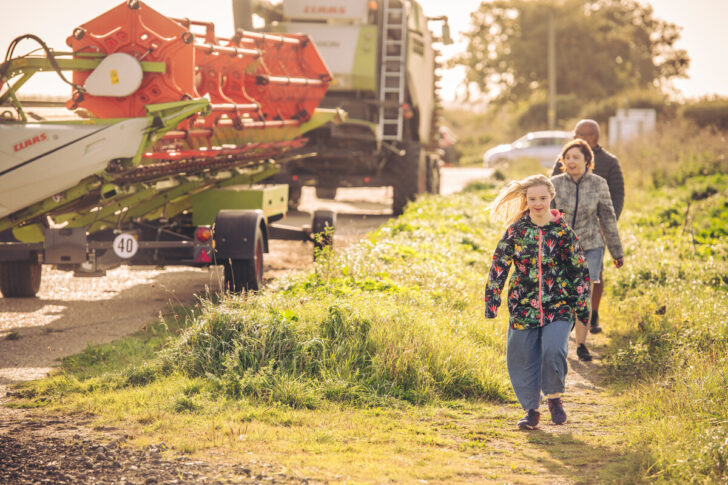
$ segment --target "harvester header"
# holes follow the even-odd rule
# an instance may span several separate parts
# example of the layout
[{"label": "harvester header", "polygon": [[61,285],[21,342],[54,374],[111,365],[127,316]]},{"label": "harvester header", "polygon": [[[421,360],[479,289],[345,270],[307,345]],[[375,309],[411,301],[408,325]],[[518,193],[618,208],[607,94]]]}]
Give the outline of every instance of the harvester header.
[{"label": "harvester header", "polygon": [[[235,125],[260,121],[279,122],[294,121],[298,123],[308,120],[324,95],[332,77],[307,34],[271,34],[239,31],[231,38],[216,37],[213,23],[166,17],[139,1],[128,1],[76,28],[66,41],[78,58],[102,55],[108,60],[112,54],[122,53],[137,61],[161,62],[166,66],[164,72],[148,72],[134,92],[124,96],[95,95],[92,88],[86,93],[76,93],[68,106],[84,108],[101,118],[144,116],[147,105],[208,96],[212,104],[212,112],[203,124],[209,128],[222,118]],[[101,71],[109,90],[118,82],[124,71],[109,65]],[[81,86],[89,85],[99,68],[94,71],[76,71],[73,75],[74,83]]]},{"label": "harvester header", "polygon": [[[30,33],[13,40],[0,70],[0,105],[11,106],[0,118],[0,291],[6,296],[31,296],[38,291],[41,264],[54,264],[79,273],[96,274],[117,264],[225,264],[225,281],[228,289],[257,288],[262,280],[262,253],[268,250],[269,224],[285,216],[287,186],[250,187],[278,172],[287,152],[306,144],[305,134],[339,115],[338,110],[318,110],[332,77],[311,39],[305,34],[271,34],[238,30],[232,38],[217,37],[213,23],[164,16],[139,0],[128,0],[74,29],[66,41],[72,52],[55,52]],[[36,113],[30,121],[16,93],[37,71],[56,71],[73,89],[65,108],[76,111],[76,119],[46,120]],[[13,56],[19,42],[28,39],[40,43],[44,55]],[[332,226],[333,216],[328,213],[315,217],[311,227]],[[196,237],[214,226],[215,241]],[[311,234],[293,235],[306,241]],[[61,72],[72,71],[70,82]]]}]

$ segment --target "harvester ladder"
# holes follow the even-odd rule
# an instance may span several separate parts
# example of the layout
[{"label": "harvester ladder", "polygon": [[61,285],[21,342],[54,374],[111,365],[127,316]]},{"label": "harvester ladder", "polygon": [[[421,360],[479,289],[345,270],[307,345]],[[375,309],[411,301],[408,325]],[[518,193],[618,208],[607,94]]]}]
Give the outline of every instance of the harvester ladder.
[{"label": "harvester ladder", "polygon": [[380,83],[378,133],[380,141],[401,141],[403,136],[403,105],[405,101],[406,68],[407,52],[407,19],[405,7],[406,0],[383,0],[382,41]]}]

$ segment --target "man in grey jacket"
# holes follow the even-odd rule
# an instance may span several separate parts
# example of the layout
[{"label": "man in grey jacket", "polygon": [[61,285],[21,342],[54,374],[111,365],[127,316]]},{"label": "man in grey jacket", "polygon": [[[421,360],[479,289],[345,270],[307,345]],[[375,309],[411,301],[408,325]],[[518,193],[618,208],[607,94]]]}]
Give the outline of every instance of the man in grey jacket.
[{"label": "man in grey jacket", "polygon": [[[625,194],[623,173],[617,157],[602,148],[599,144],[600,130],[599,125],[595,120],[585,119],[578,122],[574,130],[574,138],[579,138],[589,143],[594,155],[594,166],[593,173],[604,178],[607,182],[616,218],[619,219],[624,203]],[[599,323],[598,311],[603,289],[603,273],[600,282],[594,285],[592,296],[592,313],[590,329],[591,333],[600,333],[602,329]],[[552,171],[552,176],[563,173],[561,161],[557,160]]]}]

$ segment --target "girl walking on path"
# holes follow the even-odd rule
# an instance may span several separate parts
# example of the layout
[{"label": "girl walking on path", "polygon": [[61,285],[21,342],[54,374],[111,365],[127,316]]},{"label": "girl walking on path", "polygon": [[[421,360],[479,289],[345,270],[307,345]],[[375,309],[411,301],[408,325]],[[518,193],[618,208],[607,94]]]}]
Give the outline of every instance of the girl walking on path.
[{"label": "girl walking on path", "polygon": [[[575,139],[567,144],[562,151],[561,160],[564,173],[550,178],[556,190],[555,207],[562,212],[566,221],[578,236],[587,261],[592,290],[594,283],[599,283],[604,253],[605,242],[618,269],[623,265],[623,251],[617,227],[617,221],[610,194],[608,185],[605,179],[592,173],[595,158],[588,143],[580,139]],[[586,345],[588,327],[576,326],[577,357],[583,361],[591,361],[592,357]]]},{"label": "girl walking on path", "polygon": [[543,175],[535,175],[522,180],[512,182],[504,188],[489,207],[492,219],[508,223],[508,228],[496,247],[485,291],[485,318],[495,318],[501,302],[501,295],[510,267],[515,266],[508,290],[509,327],[507,341],[507,364],[509,376],[518,401],[527,413],[517,424],[521,429],[535,429],[540,419],[539,407],[542,393],[547,398],[552,423],[563,424],[567,418],[561,401],[567,369],[568,338],[576,316],[584,328],[588,322],[590,291],[589,276],[583,252],[576,236],[558,211],[549,209],[555,194],[554,185]]}]

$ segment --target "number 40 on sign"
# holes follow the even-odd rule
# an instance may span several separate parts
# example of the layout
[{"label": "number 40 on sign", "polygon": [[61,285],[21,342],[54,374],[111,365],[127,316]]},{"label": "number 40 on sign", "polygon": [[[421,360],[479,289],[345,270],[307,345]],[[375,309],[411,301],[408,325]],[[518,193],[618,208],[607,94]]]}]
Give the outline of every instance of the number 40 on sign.
[{"label": "number 40 on sign", "polygon": [[138,243],[136,238],[134,235],[127,233],[122,233],[115,237],[113,244],[113,250],[117,256],[124,259],[128,259],[134,256],[138,250]]}]

